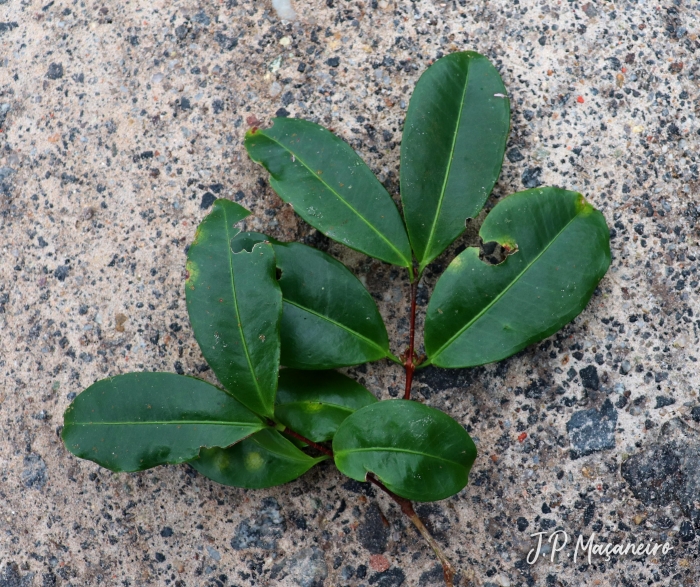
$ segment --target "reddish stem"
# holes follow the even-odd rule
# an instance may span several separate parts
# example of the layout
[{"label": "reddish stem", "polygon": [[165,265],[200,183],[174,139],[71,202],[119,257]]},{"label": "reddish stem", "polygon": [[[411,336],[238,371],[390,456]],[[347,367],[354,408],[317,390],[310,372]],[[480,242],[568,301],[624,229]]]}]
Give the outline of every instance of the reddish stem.
[{"label": "reddish stem", "polygon": [[[391,491],[372,474],[368,473],[366,479],[370,482],[386,493],[390,497],[398,504],[402,512],[408,517],[431,548],[442,565],[444,579],[447,587],[454,587],[453,581],[455,573],[454,569],[438,544],[418,516],[415,511],[410,501],[397,495]],[[314,448],[320,452],[333,458],[333,451],[321,445],[310,440],[298,433],[288,428],[284,428],[283,433],[299,440]],[[275,423],[269,420],[270,425]]]},{"label": "reddish stem", "polygon": [[404,366],[406,374],[406,381],[404,399],[410,399],[413,375],[416,367],[414,360],[415,331],[416,309],[417,288],[419,279],[415,279],[411,284],[410,326],[409,339],[409,347],[404,360]]},{"label": "reddish stem", "polygon": [[305,443],[310,446],[314,448],[320,452],[332,458],[333,454],[332,450],[331,450],[324,446],[314,442],[306,438],[300,434],[286,427],[282,432],[285,434]]},{"label": "reddish stem", "polygon": [[371,474],[368,474],[366,479],[383,491],[397,503],[402,511],[411,521],[419,532],[429,545],[439,560],[442,565],[444,579],[447,587],[453,587],[455,571],[451,564],[441,549],[439,545],[431,535],[416,513],[410,500],[401,497],[395,494]]}]

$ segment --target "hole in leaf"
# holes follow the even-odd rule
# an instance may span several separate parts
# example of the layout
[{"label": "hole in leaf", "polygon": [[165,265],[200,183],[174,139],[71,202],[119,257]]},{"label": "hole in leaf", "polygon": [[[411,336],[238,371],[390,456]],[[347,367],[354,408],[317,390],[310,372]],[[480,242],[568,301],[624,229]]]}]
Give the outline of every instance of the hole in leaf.
[{"label": "hole in leaf", "polygon": [[253,247],[257,244],[266,240],[265,236],[261,234],[252,232],[242,232],[235,236],[231,241],[231,249],[233,253],[239,253],[243,251],[252,252]]},{"label": "hole in leaf", "polygon": [[282,275],[282,271],[278,266],[276,269],[276,279],[279,281],[281,279]]},{"label": "hole in leaf", "polygon": [[[505,261],[508,256],[517,252],[517,245],[512,248],[507,244],[502,245],[495,241],[484,242],[479,234],[483,223],[487,215],[486,211],[482,210],[476,218],[467,218],[465,222],[465,231],[463,236],[464,246],[478,248],[480,261],[490,265],[498,265]],[[456,252],[458,254],[465,248],[458,248]]]},{"label": "hole in leaf", "polygon": [[495,241],[485,242],[481,241],[479,247],[479,258],[484,262],[491,265],[498,265],[504,262],[508,256],[517,252],[517,248],[512,248],[507,245],[501,245]]}]

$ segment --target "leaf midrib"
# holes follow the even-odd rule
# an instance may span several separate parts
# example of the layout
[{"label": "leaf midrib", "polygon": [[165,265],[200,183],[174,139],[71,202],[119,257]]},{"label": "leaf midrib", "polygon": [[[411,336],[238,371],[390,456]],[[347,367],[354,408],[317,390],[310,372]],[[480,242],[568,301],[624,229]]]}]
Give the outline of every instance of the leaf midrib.
[{"label": "leaf midrib", "polygon": [[[276,445],[273,449],[268,446],[266,446],[258,439],[251,436],[251,440],[263,450],[281,459],[306,464],[314,460],[314,464],[320,460],[324,460],[329,457],[324,456],[315,458],[308,455],[299,450],[300,455],[295,454],[291,455]],[[282,437],[286,440],[289,439]]]},{"label": "leaf midrib", "polygon": [[242,322],[238,305],[233,266],[233,253],[231,249],[231,239],[227,215],[226,208],[222,207],[224,217],[226,240],[226,248],[228,256],[230,280],[231,284],[232,296],[237,323],[243,345],[244,352],[255,388],[261,404],[264,409],[268,409],[263,392],[258,381],[251,359],[247,341],[243,329]]},{"label": "leaf midrib", "polygon": [[385,357],[388,356],[388,350],[381,347],[375,342],[356,331],[355,331],[331,318],[298,303],[283,297],[283,301],[320,318],[336,326],[350,334],[364,341],[381,352]]},{"label": "leaf midrib", "polygon": [[200,420],[164,420],[162,421],[126,421],[106,422],[102,421],[96,422],[72,422],[66,425],[69,426],[134,426],[161,425],[209,425],[258,428],[263,429],[262,425],[257,423],[235,422]]},{"label": "leaf midrib", "polygon": [[371,448],[362,448],[348,449],[340,451],[335,451],[335,457],[356,453],[373,452],[393,452],[411,454],[440,461],[463,468],[466,468],[461,463],[437,456],[412,450],[393,447],[375,447]]},{"label": "leaf midrib", "polygon": [[464,87],[460,103],[461,107],[458,115],[452,140],[452,144],[450,150],[450,157],[443,181],[443,185],[439,196],[438,204],[424,252],[424,256],[420,263],[421,268],[427,264],[426,260],[430,255],[430,250],[436,227],[438,218],[440,214],[453,161],[457,138],[464,108],[464,104],[467,88],[469,84],[469,74],[471,67],[471,62],[468,62],[467,71],[465,78]]},{"label": "leaf midrib", "polygon": [[259,445],[263,449],[280,459],[294,462],[306,465],[310,462],[314,462],[312,463],[315,464],[320,460],[324,460],[329,457],[324,457],[316,458],[305,455],[305,457],[296,456],[292,456],[287,453],[280,451],[273,451],[266,447]]},{"label": "leaf midrib", "polygon": [[[410,267],[410,261],[406,258],[387,237],[380,232],[376,227],[348,202],[333,188],[313,171],[306,162],[289,148],[269,135],[262,132],[263,135],[289,153],[293,155],[298,162],[318,181],[323,185],[353,212],[393,250],[405,262],[404,267]],[[391,197],[387,191],[387,196]]]},{"label": "leaf midrib", "polygon": [[580,213],[576,213],[556,235],[551,240],[547,246],[534,258],[525,266],[521,272],[517,274],[504,290],[500,293],[473,318],[444,344],[439,348],[433,356],[422,365],[430,364],[448,347],[499,301],[523,276],[549,249],[572,223],[579,217]]}]

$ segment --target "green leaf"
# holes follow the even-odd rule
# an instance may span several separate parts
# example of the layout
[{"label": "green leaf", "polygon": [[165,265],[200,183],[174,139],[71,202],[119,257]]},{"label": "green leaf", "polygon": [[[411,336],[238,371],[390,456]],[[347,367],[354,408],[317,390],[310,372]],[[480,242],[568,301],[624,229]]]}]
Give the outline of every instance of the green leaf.
[{"label": "green leaf", "polygon": [[281,273],[279,280],[284,302],[281,326],[281,363],[286,366],[301,369],[329,369],[360,364],[386,358],[400,362],[390,351],[387,331],[374,301],[362,284],[344,265],[325,253],[300,243],[282,243],[258,233],[240,233],[232,242],[233,250],[249,249],[257,242],[268,240],[272,243],[278,268]]},{"label": "green leaf", "polygon": [[277,421],[314,442],[322,442],[332,439],[340,424],[356,410],[376,402],[375,396],[357,382],[335,371],[323,371],[313,372],[283,369],[280,374],[275,413]]},{"label": "green leaf", "polygon": [[291,203],[298,214],[307,222],[329,237],[349,247],[392,264],[411,268],[411,251],[403,222],[391,197],[362,160],[349,145],[323,127],[305,120],[286,118],[276,118],[271,129],[252,129],[246,134],[245,146],[252,160],[263,165],[269,172],[271,186],[285,202]]},{"label": "green leaf", "polygon": [[465,230],[465,220],[479,213],[499,176],[509,131],[510,108],[505,88],[498,72],[485,56],[472,52],[459,52],[442,57],[424,72],[417,84],[410,101],[402,136],[400,175],[403,210],[412,247],[419,264],[419,272],[449,246]]},{"label": "green leaf", "polygon": [[345,266],[325,253],[299,243],[273,244],[278,267],[281,271],[279,282],[283,296],[284,304],[281,328],[281,363],[287,366],[302,369],[328,369],[365,363],[389,357],[398,361],[389,350],[389,341],[385,325],[374,301],[362,284]]},{"label": "green leaf", "polygon": [[368,473],[372,473],[390,490],[400,496],[414,501],[433,501],[443,499],[456,493],[466,486],[470,469],[476,457],[476,446],[462,426],[443,412],[411,400],[390,400],[376,403],[356,411],[343,422],[336,433],[333,442],[333,448],[336,465],[341,472],[357,481],[365,481]]},{"label": "green leaf", "polygon": [[602,214],[587,203],[581,194],[556,188],[537,188],[512,195],[499,203],[486,218],[479,234],[484,242],[497,242],[515,252],[499,265],[490,265],[480,260],[478,248],[468,248],[455,258],[438,281],[428,307],[425,324],[425,348],[429,359],[425,364],[454,368],[475,366],[503,359],[559,330],[583,310],[610,264],[609,230]]},{"label": "green leaf", "polygon": [[201,447],[227,447],[264,428],[263,421],[227,393],[201,380],[169,373],[145,373],[124,374],[98,381],[77,396],[65,412],[62,437],[68,450],[78,457],[90,460],[113,471],[137,471],[164,464],[182,463],[197,456]]},{"label": "green leaf", "polygon": [[190,462],[190,465],[203,475],[221,484],[252,489],[265,488],[283,484],[298,478],[316,464],[328,458],[324,456],[317,458],[312,458],[304,453],[292,443],[275,430],[265,429],[245,440],[228,448],[222,449],[218,448],[202,450],[199,459]]},{"label": "green leaf", "polygon": [[259,243],[250,251],[232,252],[231,240],[240,230],[234,225],[248,215],[247,211],[235,203],[223,199],[215,200],[212,212],[201,222],[188,252],[186,290],[187,308],[196,339],[205,358],[222,384],[242,403],[257,413],[267,417],[273,416],[280,352],[279,324],[282,311],[282,298],[275,272],[275,260],[272,246],[268,243]]}]

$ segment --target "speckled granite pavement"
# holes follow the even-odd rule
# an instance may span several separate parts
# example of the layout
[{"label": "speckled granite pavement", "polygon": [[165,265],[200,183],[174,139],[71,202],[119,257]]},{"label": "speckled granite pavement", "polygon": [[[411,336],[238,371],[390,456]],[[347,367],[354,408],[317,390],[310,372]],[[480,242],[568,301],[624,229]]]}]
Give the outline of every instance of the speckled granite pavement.
[{"label": "speckled granite pavement", "polygon": [[[215,196],[231,198],[254,210],[246,227],[318,245],[349,264],[376,297],[399,353],[407,341],[407,280],[399,271],[330,243],[295,217],[267,185],[263,171],[248,161],[241,143],[247,126],[265,124],[275,115],[304,117],[329,126],[363,155],[393,195],[397,195],[401,126],[413,85],[430,62],[444,53],[468,48],[487,54],[498,66],[511,95],[513,116],[507,157],[490,205],[508,193],[541,183],[581,190],[604,213],[612,230],[613,263],[586,311],[561,333],[499,365],[460,372],[427,370],[418,376],[416,398],[453,414],[473,435],[481,452],[467,488],[455,497],[419,509],[462,573],[461,582],[481,586],[693,586],[700,583],[700,455],[698,373],[700,186],[698,175],[700,4],[697,0],[596,2],[335,0],[296,2],[297,22],[281,21],[268,2],[245,0],[192,1],[0,0],[0,586],[160,585],[440,586],[434,557],[389,501],[323,465],[288,486],[255,492],[217,486],[184,465],[119,476],[68,454],[59,439],[63,412],[72,397],[98,378],[138,369],[185,372],[211,380],[188,325],[183,288],[185,249]],[[611,542],[668,541],[674,549],[666,555],[623,557],[524,562],[534,532],[558,529]],[[400,369],[386,362],[350,371],[380,397],[396,396],[403,379]],[[423,306],[446,257],[429,270],[419,300]]]}]

